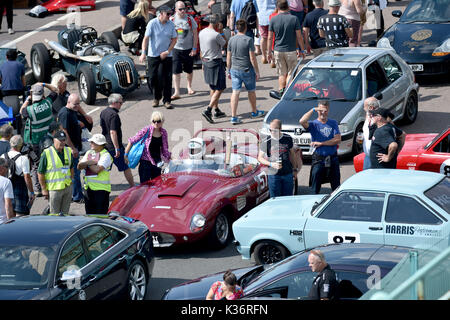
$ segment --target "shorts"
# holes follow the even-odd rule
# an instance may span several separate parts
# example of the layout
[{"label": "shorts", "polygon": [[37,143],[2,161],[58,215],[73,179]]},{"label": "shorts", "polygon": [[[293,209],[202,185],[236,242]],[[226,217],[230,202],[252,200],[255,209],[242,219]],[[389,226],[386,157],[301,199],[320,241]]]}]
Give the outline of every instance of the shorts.
[{"label": "shorts", "polygon": [[194,57],[190,56],[192,49],[182,50],[177,49],[173,49],[173,74],[180,74],[183,72],[190,74],[193,72]]},{"label": "shorts", "polygon": [[242,87],[242,83],[244,83],[245,87],[249,92],[257,90],[256,89],[256,76],[255,72],[253,68],[251,68],[247,70],[249,71],[237,70],[232,69],[230,70],[232,85],[232,90],[235,91],[240,91]]},{"label": "shorts", "polygon": [[115,158],[115,151],[108,150],[108,151],[111,155],[112,156],[114,165],[116,166],[119,172],[122,172],[130,168],[128,166],[125,162],[124,159],[124,153],[125,149],[124,148],[120,148],[120,154],[118,158]]},{"label": "shorts", "polygon": [[285,52],[274,51],[274,57],[277,69],[277,73],[279,76],[282,75],[290,75],[294,69],[297,64],[297,51]]},{"label": "shorts", "polygon": [[267,39],[268,37],[269,30],[269,26],[267,25],[261,26],[260,24],[259,29],[260,37]]},{"label": "shorts", "polygon": [[120,0],[120,15],[122,16],[126,16],[134,9],[135,3],[130,0]]},{"label": "shorts", "polygon": [[221,63],[220,67],[217,69],[219,70],[218,75],[218,79],[216,85],[209,85],[210,89],[216,91],[222,91],[226,89],[226,78],[225,67],[223,63]]}]

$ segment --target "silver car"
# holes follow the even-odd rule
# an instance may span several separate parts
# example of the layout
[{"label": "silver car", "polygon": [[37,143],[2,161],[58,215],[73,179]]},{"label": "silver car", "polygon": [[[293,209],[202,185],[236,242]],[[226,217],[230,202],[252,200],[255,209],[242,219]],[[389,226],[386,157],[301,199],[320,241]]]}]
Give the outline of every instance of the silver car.
[{"label": "silver car", "polygon": [[380,100],[382,107],[387,108],[395,115],[394,120],[402,120],[405,124],[415,122],[418,112],[418,96],[419,86],[415,81],[414,75],[409,66],[391,49],[364,47],[357,48],[341,48],[328,51],[305,64],[280,98],[275,92],[271,92],[271,96],[280,100],[268,113],[264,120],[261,134],[269,135],[269,124],[274,119],[280,119],[282,123],[282,131],[292,137],[295,145],[299,146],[303,151],[303,155],[310,156],[311,135],[299,124],[300,117],[313,107],[317,106],[318,100],[330,100],[329,118],[336,120],[339,124],[342,139],[338,149],[338,155],[362,153],[362,145],[358,144],[356,140],[357,133],[361,132],[365,117],[363,102],[367,97],[374,96]]}]

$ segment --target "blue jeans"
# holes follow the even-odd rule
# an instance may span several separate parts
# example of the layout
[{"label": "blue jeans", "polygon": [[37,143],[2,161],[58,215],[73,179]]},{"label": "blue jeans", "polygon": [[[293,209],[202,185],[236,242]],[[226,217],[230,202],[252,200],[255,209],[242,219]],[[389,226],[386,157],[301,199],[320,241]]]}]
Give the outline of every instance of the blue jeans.
[{"label": "blue jeans", "polygon": [[371,164],[370,157],[369,155],[365,155],[363,162],[363,170],[369,169],[371,168]]},{"label": "blue jeans", "polygon": [[268,175],[268,181],[270,197],[288,196],[293,195],[293,190],[294,186],[293,175],[291,172],[290,174],[284,175]]},{"label": "blue jeans", "polygon": [[311,184],[312,191],[316,194],[319,194],[323,181],[327,178],[326,174],[328,173],[329,180],[332,190],[335,190],[340,184],[340,174],[339,161],[337,155],[331,156],[330,163],[330,167],[326,169],[324,160],[316,160],[313,155],[312,165],[310,174]]},{"label": "blue jeans", "polygon": [[79,162],[79,157],[77,158],[73,157],[74,165],[74,176],[72,180],[73,187],[72,194],[72,198],[74,201],[78,201],[82,199],[84,199],[81,182],[80,175],[80,170],[78,170],[77,166]]}]

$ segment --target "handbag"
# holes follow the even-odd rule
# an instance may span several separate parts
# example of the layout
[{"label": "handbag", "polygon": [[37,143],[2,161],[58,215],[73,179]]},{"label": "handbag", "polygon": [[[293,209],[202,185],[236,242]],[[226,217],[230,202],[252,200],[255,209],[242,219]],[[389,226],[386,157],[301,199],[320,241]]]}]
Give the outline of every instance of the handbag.
[{"label": "handbag", "polygon": [[128,154],[128,158],[129,162],[128,166],[133,169],[136,167],[140,160],[144,149],[145,147],[145,141],[148,135],[149,131],[147,131],[147,132],[143,138],[142,138],[132,146]]}]

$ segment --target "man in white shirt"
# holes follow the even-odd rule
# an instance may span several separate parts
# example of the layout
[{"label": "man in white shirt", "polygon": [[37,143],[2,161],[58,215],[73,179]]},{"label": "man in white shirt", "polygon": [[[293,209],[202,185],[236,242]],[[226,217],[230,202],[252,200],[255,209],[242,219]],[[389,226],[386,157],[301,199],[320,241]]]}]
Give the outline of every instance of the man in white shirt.
[{"label": "man in white shirt", "polygon": [[8,172],[8,164],[6,160],[0,157],[0,223],[3,223],[10,219],[14,217],[14,213],[12,203],[14,197],[12,184],[10,180],[5,177]]},{"label": "man in white shirt", "polygon": [[370,111],[380,108],[380,104],[377,98],[373,97],[370,97],[364,100],[364,109],[366,113],[366,117],[365,121],[363,125],[363,149],[365,156],[363,166],[363,170],[371,168],[370,157],[370,152],[371,142],[372,142],[369,138],[369,130],[370,126],[374,124],[370,115]]}]

